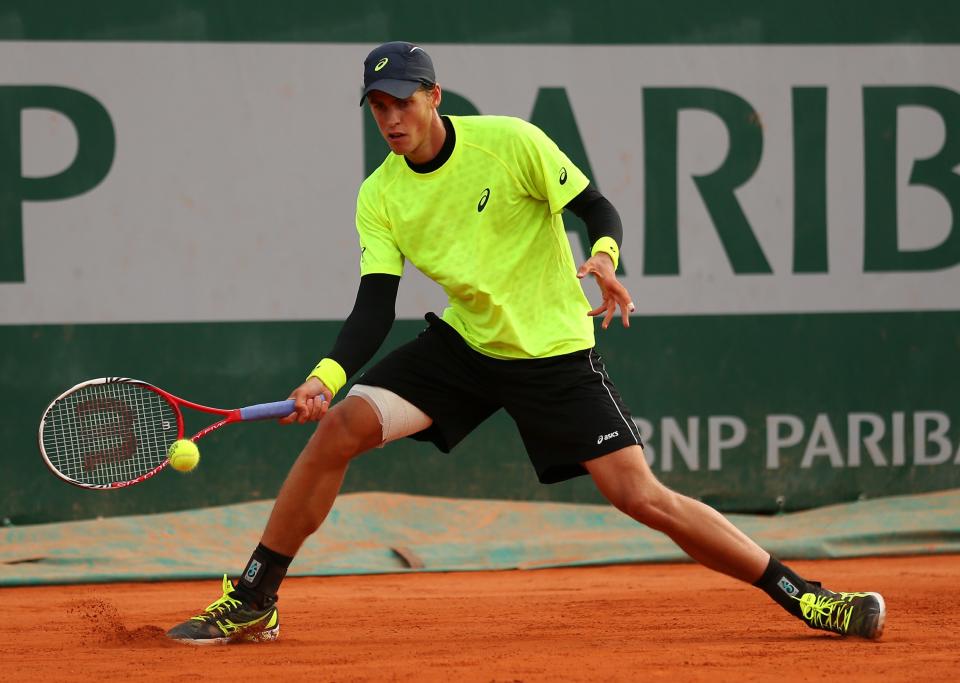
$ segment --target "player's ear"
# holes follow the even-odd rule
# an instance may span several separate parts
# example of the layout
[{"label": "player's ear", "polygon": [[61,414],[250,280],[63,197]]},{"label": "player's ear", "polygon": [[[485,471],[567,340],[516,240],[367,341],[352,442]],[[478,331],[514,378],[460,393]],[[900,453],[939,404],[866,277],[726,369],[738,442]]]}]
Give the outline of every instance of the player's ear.
[{"label": "player's ear", "polygon": [[435,84],[431,95],[432,99],[433,108],[438,109],[440,105],[442,98],[442,93],[441,88],[439,84]]}]

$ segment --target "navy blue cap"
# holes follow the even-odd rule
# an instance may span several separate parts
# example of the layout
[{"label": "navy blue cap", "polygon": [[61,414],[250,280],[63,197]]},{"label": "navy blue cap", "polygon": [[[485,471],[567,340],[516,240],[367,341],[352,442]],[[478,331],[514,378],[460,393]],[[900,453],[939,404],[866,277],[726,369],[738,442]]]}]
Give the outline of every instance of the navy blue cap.
[{"label": "navy blue cap", "polygon": [[360,105],[371,91],[378,90],[398,98],[404,99],[411,96],[422,84],[434,84],[436,79],[432,61],[428,54],[420,47],[407,42],[397,41],[385,43],[373,50],[364,61],[364,89]]}]

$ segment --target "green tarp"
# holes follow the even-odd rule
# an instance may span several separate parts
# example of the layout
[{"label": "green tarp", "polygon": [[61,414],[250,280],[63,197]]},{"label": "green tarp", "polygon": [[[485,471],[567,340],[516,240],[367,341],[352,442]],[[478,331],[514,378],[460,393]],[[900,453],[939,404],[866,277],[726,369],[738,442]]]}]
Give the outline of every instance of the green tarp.
[{"label": "green tarp", "polygon": [[[686,560],[685,555],[664,536],[639,525],[609,506],[530,502],[449,499],[384,493],[342,494],[320,532],[309,538],[291,567],[290,575],[324,575],[432,571],[490,570]],[[240,571],[256,544],[272,505],[272,500],[189,511],[0,529],[0,585],[18,585],[209,578]],[[783,559],[803,559],[960,552],[960,489],[907,497],[893,497],[772,516],[730,515],[731,520],[766,548]]]}]

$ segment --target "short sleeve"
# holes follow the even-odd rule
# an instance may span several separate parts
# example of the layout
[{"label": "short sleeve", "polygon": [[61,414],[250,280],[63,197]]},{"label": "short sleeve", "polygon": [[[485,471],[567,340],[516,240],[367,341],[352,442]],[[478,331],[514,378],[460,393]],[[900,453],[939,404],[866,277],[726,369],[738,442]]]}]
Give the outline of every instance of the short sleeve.
[{"label": "short sleeve", "polygon": [[361,276],[375,273],[402,276],[404,267],[404,257],[395,241],[387,218],[382,211],[375,188],[370,187],[369,178],[361,187],[357,200],[356,223],[361,250],[360,267]]},{"label": "short sleeve", "polygon": [[532,124],[518,120],[517,132],[519,137],[517,152],[517,161],[521,176],[521,181],[529,194],[535,198],[548,202],[552,214],[560,213],[567,204],[588,186],[589,180],[579,168],[575,166],[562,150],[539,128]]}]

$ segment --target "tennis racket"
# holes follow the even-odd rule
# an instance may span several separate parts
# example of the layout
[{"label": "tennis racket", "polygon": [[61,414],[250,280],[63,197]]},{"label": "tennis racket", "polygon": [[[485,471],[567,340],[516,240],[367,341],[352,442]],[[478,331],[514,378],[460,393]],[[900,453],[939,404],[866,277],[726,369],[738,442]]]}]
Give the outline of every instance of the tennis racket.
[{"label": "tennis racket", "polygon": [[221,416],[220,420],[202,429],[190,438],[195,441],[228,424],[235,422],[283,418],[293,412],[294,399],[229,410],[208,407],[179,398],[146,382],[127,378],[107,377],[82,382],[57,397],[46,409],[40,422],[38,438],[40,451],[46,464],[57,476],[71,484],[88,489],[114,489],[144,482],[168,465],[167,450],[173,442],[184,437],[184,422],[181,406]]}]

